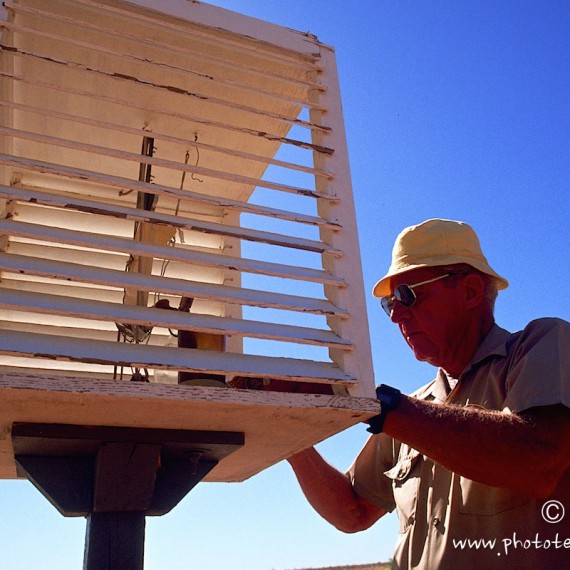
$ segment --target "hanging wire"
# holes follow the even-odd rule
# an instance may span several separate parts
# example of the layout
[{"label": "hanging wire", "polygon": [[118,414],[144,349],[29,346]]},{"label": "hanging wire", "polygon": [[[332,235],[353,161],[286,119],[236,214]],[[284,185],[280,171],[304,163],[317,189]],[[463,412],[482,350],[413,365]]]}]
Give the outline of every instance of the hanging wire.
[{"label": "hanging wire", "polygon": [[[200,154],[198,146],[195,146],[196,154],[196,160],[194,166],[199,166],[200,158]],[[183,170],[181,179],[180,190],[184,190],[184,185],[186,174],[186,170]],[[193,180],[198,182],[203,183],[204,181],[196,176],[192,171],[189,176]],[[188,165],[190,154],[189,150],[186,150],[184,165]],[[175,215],[178,215],[181,200],[178,199],[175,211]],[[198,142],[198,136],[196,133],[194,137],[194,142]]]}]

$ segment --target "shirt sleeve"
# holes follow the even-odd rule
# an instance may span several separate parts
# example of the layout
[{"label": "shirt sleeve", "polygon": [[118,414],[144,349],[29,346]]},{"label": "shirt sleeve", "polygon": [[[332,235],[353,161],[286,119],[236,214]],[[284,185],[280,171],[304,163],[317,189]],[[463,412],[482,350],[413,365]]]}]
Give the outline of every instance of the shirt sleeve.
[{"label": "shirt sleeve", "polygon": [[370,437],[350,468],[347,473],[356,492],[370,502],[389,512],[395,509],[395,505],[391,480],[384,473],[394,466],[397,455],[395,448],[397,444],[393,439],[385,434],[381,433]]},{"label": "shirt sleeve", "polygon": [[533,321],[517,336],[509,350],[509,366],[506,385],[507,393],[503,407],[513,412],[521,412],[533,407],[562,404],[570,408],[570,323],[559,319],[549,318]]}]

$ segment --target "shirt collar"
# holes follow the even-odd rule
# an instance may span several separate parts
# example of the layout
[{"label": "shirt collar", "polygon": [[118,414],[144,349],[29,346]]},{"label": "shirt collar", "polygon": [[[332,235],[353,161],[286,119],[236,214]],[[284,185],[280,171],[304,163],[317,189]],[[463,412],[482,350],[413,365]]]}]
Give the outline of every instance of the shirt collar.
[{"label": "shirt collar", "polygon": [[491,356],[507,356],[507,343],[511,335],[511,333],[494,323],[473,356],[471,361],[463,372],[462,375],[471,369],[475,365]]},{"label": "shirt collar", "polygon": [[[461,375],[462,377],[474,366],[489,357],[494,356],[498,356],[503,357],[507,356],[507,343],[511,333],[494,323],[473,356],[470,362]],[[417,394],[418,397],[422,397],[430,396],[440,402],[444,402],[448,395],[448,383],[443,370],[439,369],[437,375],[434,381],[428,385],[422,394]]]}]

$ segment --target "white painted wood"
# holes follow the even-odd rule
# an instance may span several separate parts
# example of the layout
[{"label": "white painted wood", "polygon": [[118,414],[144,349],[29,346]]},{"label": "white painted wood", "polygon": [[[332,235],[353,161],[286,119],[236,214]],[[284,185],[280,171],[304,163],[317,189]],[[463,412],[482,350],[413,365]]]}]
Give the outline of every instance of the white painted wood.
[{"label": "white painted wood", "polygon": [[[135,101],[125,101],[109,95],[101,95],[68,86],[63,86],[53,82],[11,73],[2,72],[0,75],[21,83],[30,85],[35,88],[62,92],[66,94],[88,97],[92,99],[120,105],[127,108],[143,110],[176,118],[227,131],[240,133],[254,137],[262,137],[268,140],[309,149],[324,153],[331,154],[334,150],[326,147],[322,147],[296,139],[291,139],[280,135],[276,132],[260,131],[245,127],[235,127],[227,123],[204,119],[197,115],[160,108],[153,108],[143,107]],[[0,52],[4,51],[0,45]]]},{"label": "white painted wood", "polygon": [[[21,332],[39,335],[52,335],[73,338],[80,338],[105,341],[110,342],[117,342],[118,335],[116,327],[110,328],[108,330],[88,328],[78,326],[74,327],[66,327],[49,324],[42,324],[30,319],[30,322],[22,321],[18,321],[15,317],[9,320],[0,320],[0,330]],[[156,329],[155,333],[150,336],[147,343],[154,346],[164,346],[170,339],[170,334],[162,329]],[[31,360],[22,358],[22,362],[25,361],[28,367],[30,367],[39,374],[41,368],[37,360]],[[3,365],[1,371],[5,373],[5,366]],[[176,338],[171,344],[176,345]],[[61,366],[61,361],[54,365]]]},{"label": "white painted wood", "polygon": [[237,175],[229,172],[217,171],[167,160],[149,157],[141,157],[140,154],[125,152],[111,148],[71,141],[55,137],[40,135],[16,129],[0,126],[0,134],[17,138],[29,139],[34,141],[66,148],[88,152],[92,154],[116,158],[137,163],[144,163],[190,173],[200,176],[216,178],[232,183],[251,185],[312,197],[320,197],[328,199],[335,198],[307,188],[296,187]]},{"label": "white painted wood", "polygon": [[159,195],[167,196],[183,200],[193,201],[219,207],[231,209],[235,208],[243,212],[311,225],[327,227],[333,229],[339,229],[339,224],[333,221],[328,221],[316,216],[311,216],[301,213],[290,212],[280,209],[251,204],[218,196],[214,197],[185,190],[162,186],[157,184],[147,185],[141,182],[80,169],[46,163],[38,160],[31,160],[0,153],[0,164],[7,165],[32,171],[70,178],[74,180],[84,180],[126,190],[149,192]]},{"label": "white painted wood", "polygon": [[[141,77],[136,77],[120,74],[110,73],[102,69],[96,69],[92,67],[87,67],[76,61],[70,60],[57,60],[44,53],[24,50],[20,49],[11,49],[10,54],[22,57],[32,57],[41,60],[48,60],[59,65],[74,67],[112,79],[113,81],[126,82],[134,82],[139,86],[143,86],[150,90],[158,92],[162,90],[174,91],[183,96],[191,98],[202,98],[207,99],[209,103],[213,104],[219,107],[225,107],[263,116],[273,119],[280,122],[303,126],[312,129],[323,130],[325,127],[320,127],[299,119],[292,119],[279,114],[261,110],[248,105],[233,103],[223,99],[188,91],[182,87],[175,85],[168,85],[156,84]],[[0,52],[6,49],[0,45]]]},{"label": "white painted wood", "polygon": [[234,335],[332,347],[348,350],[352,348],[350,342],[342,339],[329,331],[296,326],[230,318],[223,318],[191,313],[147,307],[131,306],[120,303],[112,303],[94,300],[75,299],[58,295],[52,295],[35,292],[19,291],[1,288],[0,293],[0,308],[91,319],[103,321],[135,324],[150,327],[156,326],[178,330],[191,330],[223,335]]},{"label": "white painted wood", "polygon": [[[288,84],[300,85],[325,90],[327,86],[299,77],[290,77],[281,75],[270,69],[261,71],[258,67],[247,65],[243,60],[229,63],[225,60],[218,57],[214,54],[200,54],[201,58],[208,62],[213,63],[223,68],[232,68],[237,64],[244,71],[250,74],[263,76],[264,78],[269,77],[282,83]],[[19,13],[37,15],[43,20],[47,19],[46,12],[35,8],[24,7],[11,2],[3,2],[7,9],[17,14]],[[287,45],[288,49],[308,48],[313,48],[311,55],[313,60],[319,55],[314,50],[314,43],[316,39],[314,36],[309,37],[307,42],[303,36],[297,48],[292,48],[291,43],[291,31],[288,32]],[[164,49],[163,44],[144,37],[139,39],[139,45],[147,45],[157,49]],[[219,19],[221,13],[228,12],[226,11],[214,8],[215,11],[214,18]],[[106,33],[118,38],[109,27],[102,28]],[[240,14],[231,13],[230,24],[235,24],[235,18]],[[200,14],[196,13],[191,15],[191,19],[198,18],[196,21],[200,21]],[[261,27],[259,25],[252,36],[254,39],[259,32]],[[276,35],[271,34],[270,42],[272,45]],[[275,28],[280,35],[282,28],[275,25]],[[178,50],[188,57],[188,50]],[[154,18],[149,25],[153,26],[157,25]],[[208,11],[213,10],[211,6],[204,5]],[[169,48],[176,53],[176,45]],[[263,58],[264,48],[259,50]],[[133,14],[128,14],[127,18],[130,19]],[[263,27],[267,26],[267,22],[263,22]],[[187,34],[190,31],[187,29],[183,31]],[[55,18],[66,20],[60,16]],[[193,1],[193,4],[199,4],[199,2]],[[158,15],[165,15],[162,11]],[[55,19],[52,14],[50,19]],[[71,21],[76,24],[76,19]],[[251,22],[251,18],[246,19]],[[214,42],[215,47],[218,42]]]},{"label": "white painted wood", "polygon": [[206,481],[243,481],[288,456],[379,413],[378,400],[336,396],[279,393],[258,391],[135,383],[85,378],[36,377],[33,372],[11,373],[0,376],[0,478],[15,478],[16,474],[10,436],[10,428],[13,422],[23,420],[18,410],[27,409],[25,421],[44,423],[58,423],[64,416],[69,424],[105,425],[240,432],[245,434],[245,446],[225,459],[207,476]]},{"label": "white painted wood", "polygon": [[[337,232],[321,229],[321,239],[333,247],[337,245],[343,248],[344,256],[334,260],[329,256],[323,256],[323,267],[336,275],[344,277],[349,285],[343,288],[325,286],[325,293],[332,303],[345,307],[351,315],[351,322],[332,317],[328,319],[331,329],[342,337],[349,336],[360,350],[351,354],[345,352],[332,350],[331,357],[342,369],[349,371],[361,380],[350,393],[354,395],[374,397],[374,376],[369,337],[369,328],[365,300],[356,216],[352,194],[352,190],[345,131],[342,116],[342,106],[334,53],[328,49],[323,49],[321,53],[325,69],[321,77],[329,87],[326,93],[313,92],[314,96],[325,100],[331,111],[326,118],[332,130],[325,134],[313,132],[313,141],[317,144],[331,144],[337,151],[329,157],[315,153],[315,164],[320,168],[327,168],[336,173],[335,180],[329,181],[319,178],[315,182],[322,192],[328,191],[340,199],[336,202],[319,200],[319,214],[327,218],[337,220],[342,227],[342,231]],[[312,120],[323,120],[320,111],[311,110]]]},{"label": "white painted wood", "polygon": [[51,260],[46,260],[12,254],[8,255],[0,253],[0,270],[18,272],[29,275],[58,278],[80,283],[88,283],[121,288],[132,287],[150,292],[158,290],[165,294],[223,301],[236,304],[328,315],[336,315],[342,318],[347,318],[348,314],[344,309],[336,307],[326,300],[222,285],[170,278],[151,276],[143,276],[133,273]]},{"label": "white painted wood", "polygon": [[[8,433],[13,420],[245,431],[246,445],[211,472],[211,480],[241,480],[290,455],[378,412],[374,385],[349,167],[333,49],[311,36],[238,15],[192,0],[57,0],[21,0],[5,4],[11,16],[4,27],[0,65],[0,415],[0,477],[16,476]],[[197,390],[176,385],[178,370],[281,380],[292,389],[300,382],[327,384],[335,397],[205,387]],[[225,336],[225,351],[178,349],[167,327]],[[154,327],[148,344],[117,343],[116,322]],[[145,307],[162,298],[177,306],[182,297],[195,299],[190,314]],[[131,367],[149,369],[154,385],[129,382]],[[266,356],[242,354],[251,345],[262,346]],[[109,371],[123,369],[124,375],[110,381]],[[170,227],[156,239],[145,232]]]},{"label": "white painted wood", "polygon": [[[92,51],[131,59],[135,62],[142,63],[147,67],[164,67],[170,71],[182,75],[190,75],[208,82],[212,81],[228,87],[235,87],[254,94],[259,92],[244,82],[230,80],[220,76],[214,77],[198,73],[190,68],[178,67],[168,63],[162,62],[157,58],[152,60],[138,57],[134,54],[126,54],[116,50],[112,45],[109,49],[99,44],[91,43],[68,37],[64,39],[70,46],[86,48]],[[123,40],[129,38],[138,45],[145,44],[156,47],[159,51],[163,46],[158,42],[143,37],[130,35],[124,32],[121,34],[109,29],[91,25],[87,22],[82,22],[82,30],[95,30],[103,32],[107,35],[114,36]],[[33,28],[22,26],[0,21],[0,27],[16,33],[28,33],[31,37],[38,36],[57,41],[63,40],[61,35],[38,30]],[[276,94],[263,88],[259,90],[266,98],[304,105],[324,111],[328,110],[326,106],[318,103],[312,103],[306,99],[297,99]],[[55,17],[48,12],[40,10],[31,10],[11,4],[11,10],[21,13],[33,13],[57,22],[74,22],[71,18]],[[180,54],[187,56],[189,52],[179,49]],[[228,100],[223,102],[228,105]],[[250,108],[252,112],[256,111]]]},{"label": "white painted wood", "polygon": [[221,267],[262,274],[321,283],[328,283],[340,286],[345,285],[343,281],[328,274],[324,271],[254,260],[236,259],[227,256],[211,254],[173,247],[157,246],[152,244],[133,241],[123,238],[116,238],[95,233],[83,232],[7,220],[0,220],[0,230],[10,235],[39,239],[53,242],[112,251],[116,251],[182,261],[195,264]]},{"label": "white painted wood", "polygon": [[[177,0],[163,0],[158,13],[156,11],[157,5],[151,0],[132,0],[118,3],[111,0],[75,0],[79,3],[105,9],[115,14],[138,19],[154,25],[158,25],[172,32],[177,31],[187,34],[188,28],[175,21],[169,21],[164,17],[165,13],[189,20],[202,23],[205,27],[192,33],[201,35],[207,39],[212,38],[212,45],[223,43],[231,45],[241,53],[256,52],[260,49],[259,40],[266,42],[266,49],[262,51],[262,56],[276,62],[284,60],[292,62],[301,67],[312,69],[321,68],[315,61],[319,58],[314,46],[319,43],[314,36],[297,32],[264,22],[260,27],[261,21],[219,8],[213,9],[207,4],[194,0],[190,3]],[[150,7],[153,11],[148,14],[126,10],[129,4]],[[216,35],[214,39],[211,35],[220,30],[230,30],[243,36],[242,42],[232,36]],[[268,48],[274,44],[288,50],[276,53]],[[296,52],[302,52],[305,58],[300,58]],[[244,44],[244,40],[249,40],[249,46]]]},{"label": "white painted wood", "polygon": [[325,252],[338,256],[342,254],[340,250],[334,249],[319,241],[293,237],[275,233],[255,230],[219,223],[207,222],[132,208],[126,208],[69,196],[56,195],[49,193],[0,185],[0,196],[10,199],[64,208],[101,215],[105,215],[118,218],[143,222],[154,222],[177,228],[181,228],[219,235],[244,238],[248,240],[321,253]]},{"label": "white painted wood", "polygon": [[[223,253],[237,259],[242,257],[242,243],[238,236],[233,237],[228,236],[224,238]],[[237,335],[225,335],[225,341],[224,348],[227,352],[240,354],[244,353],[244,337]],[[238,290],[243,287],[243,281],[241,272],[237,272],[225,269],[223,273],[223,285]],[[223,316],[230,318],[242,319],[244,315],[244,307],[242,304],[230,303],[225,303]],[[236,227],[240,225],[240,214],[234,210],[225,210],[223,219],[226,224]]]},{"label": "white painted wood", "polygon": [[[155,139],[168,141],[186,145],[191,142],[191,146],[203,150],[208,150],[231,156],[242,158],[249,160],[256,161],[306,173],[333,178],[333,175],[329,172],[316,169],[312,167],[255,154],[199,142],[192,142],[184,138],[172,136],[166,133],[159,133],[153,130],[153,135]],[[87,118],[33,106],[0,100],[0,107],[4,107],[38,114],[42,116],[51,117],[66,120],[71,120],[77,123],[103,128],[108,130],[140,136],[140,130],[100,120]]]},{"label": "white painted wood", "polygon": [[25,333],[0,331],[0,354],[21,355],[62,359],[81,362],[88,361],[101,364],[130,366],[140,368],[205,372],[253,377],[265,377],[293,381],[304,381],[322,383],[338,383],[342,385],[354,384],[356,379],[344,373],[337,367],[329,363],[287,358],[278,358],[254,355],[241,355],[224,352],[173,347],[161,347],[136,344],[110,342]]}]

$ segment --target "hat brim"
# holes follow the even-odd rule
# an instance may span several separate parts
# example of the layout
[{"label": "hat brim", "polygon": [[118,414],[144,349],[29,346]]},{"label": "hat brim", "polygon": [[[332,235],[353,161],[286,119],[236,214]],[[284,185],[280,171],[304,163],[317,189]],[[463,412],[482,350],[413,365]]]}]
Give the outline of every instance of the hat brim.
[{"label": "hat brim", "polygon": [[509,285],[507,280],[495,272],[488,264],[473,262],[467,263],[464,257],[454,260],[449,256],[445,256],[445,263],[427,263],[412,265],[405,264],[400,267],[391,267],[386,275],[379,280],[374,286],[372,292],[373,296],[380,298],[391,295],[392,290],[390,284],[392,277],[399,275],[418,269],[429,267],[436,267],[447,266],[457,264],[466,264],[496,279],[497,283],[497,289],[500,290],[506,289]]}]

